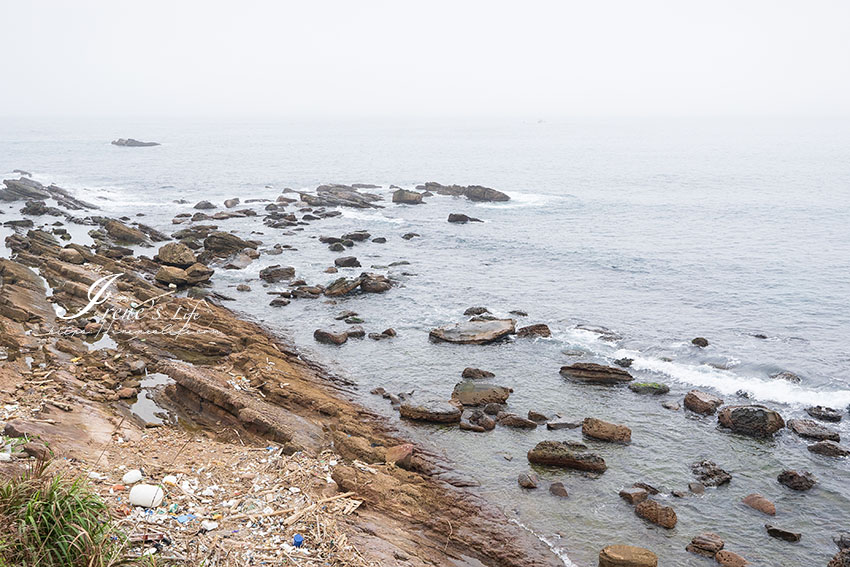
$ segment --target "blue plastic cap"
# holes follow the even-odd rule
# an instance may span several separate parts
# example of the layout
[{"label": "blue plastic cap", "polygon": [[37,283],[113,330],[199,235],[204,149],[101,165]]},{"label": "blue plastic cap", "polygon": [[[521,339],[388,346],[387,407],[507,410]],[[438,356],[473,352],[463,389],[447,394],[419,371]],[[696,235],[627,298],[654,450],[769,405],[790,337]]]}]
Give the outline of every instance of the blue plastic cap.
[{"label": "blue plastic cap", "polygon": [[303,536],[299,534],[295,534],[293,539],[293,543],[296,548],[301,547],[301,544],[302,546],[304,540]]}]

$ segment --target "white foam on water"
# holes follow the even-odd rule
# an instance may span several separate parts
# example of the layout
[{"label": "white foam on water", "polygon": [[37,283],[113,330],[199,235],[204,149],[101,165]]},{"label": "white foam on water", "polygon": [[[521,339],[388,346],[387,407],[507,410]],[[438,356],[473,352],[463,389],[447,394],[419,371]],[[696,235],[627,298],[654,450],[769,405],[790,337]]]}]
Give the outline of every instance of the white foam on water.
[{"label": "white foam on water", "polygon": [[395,224],[404,224],[404,219],[388,217],[380,213],[367,213],[357,210],[340,209],[342,213],[341,215],[343,218],[347,218],[366,221],[377,221]]},{"label": "white foam on water", "polygon": [[536,533],[522,523],[515,519],[510,519],[511,522],[527,531],[549,547],[552,552],[561,559],[566,567],[579,567],[571,561],[562,548],[556,546],[547,538]]},{"label": "white foam on water", "polygon": [[570,197],[565,195],[559,196],[535,193],[516,193],[509,193],[510,200],[506,202],[492,202],[476,203],[477,208],[518,208],[547,206],[556,201],[562,200]]}]

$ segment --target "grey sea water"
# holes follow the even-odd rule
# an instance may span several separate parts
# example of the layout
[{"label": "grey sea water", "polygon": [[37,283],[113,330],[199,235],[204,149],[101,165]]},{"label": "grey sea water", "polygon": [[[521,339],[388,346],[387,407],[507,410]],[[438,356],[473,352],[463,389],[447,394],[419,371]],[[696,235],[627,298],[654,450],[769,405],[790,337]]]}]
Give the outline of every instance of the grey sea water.
[{"label": "grey sea water", "polygon": [[[143,222],[168,232],[184,227],[170,220],[200,200],[276,198],[285,187],[303,191],[327,182],[379,184],[385,199],[382,210],[343,210],[340,217],[314,222],[297,232],[269,229],[257,217],[216,222],[223,229],[296,248],[277,256],[263,256],[244,271],[217,271],[215,289],[237,299],[229,306],[293,337],[301,349],[359,385],[358,400],[384,415],[406,433],[450,458],[511,518],[537,533],[577,565],[592,566],[600,548],[612,543],[633,543],[655,550],[664,565],[698,566],[708,561],[683,551],[692,537],[707,530],[721,534],[728,548],[763,566],[823,566],[836,551],[830,536],[850,529],[850,464],[809,453],[803,440],[787,430],[769,442],[717,432],[716,420],[661,408],[661,400],[679,400],[692,388],[705,389],[735,404],[752,400],[776,408],[786,419],[805,416],[806,405],[827,405],[846,413],[837,430],[850,437],[850,308],[850,122],[844,120],[694,119],[591,121],[368,121],[58,120],[4,119],[0,121],[0,169],[7,178],[15,168],[31,171],[35,179],[69,188],[114,216],[144,214]],[[502,428],[483,434],[401,422],[385,400],[367,393],[374,387],[447,399],[466,365],[495,371],[493,382],[514,388],[507,407],[520,415],[533,410],[577,420],[590,415],[632,427],[634,440],[626,447],[587,442],[608,461],[609,470],[598,479],[564,471],[540,470],[541,490],[520,490],[515,476],[529,468],[524,454],[541,439],[580,439],[580,431],[518,431]],[[280,310],[267,306],[271,298],[256,276],[270,264],[291,265],[309,283],[327,283],[337,276],[323,273],[336,256],[316,238],[360,229],[388,239],[386,244],[362,243],[351,249],[366,269],[404,260],[410,264],[374,269],[392,274],[401,284],[385,294],[340,299],[336,305],[302,299]],[[430,343],[429,329],[461,319],[469,306],[485,306],[499,315],[518,309],[529,313],[518,324],[548,323],[554,336],[481,347]],[[668,383],[672,393],[660,398],[567,382],[557,372],[562,365],[584,360],[607,363],[624,356],[632,359],[636,379]],[[511,202],[483,204],[437,195],[420,206],[392,205],[389,184],[410,187],[428,181],[487,185],[510,194]],[[667,489],[661,499],[677,510],[679,526],[669,531],[644,523],[616,493],[639,480]],[[317,345],[312,338],[314,328],[345,328],[333,316],[344,309],[358,311],[370,333],[394,326],[399,336],[389,341],[351,340],[340,348]],[[692,482],[689,464],[706,457],[715,461],[735,477],[729,485],[681,499],[668,495]],[[821,482],[807,494],[793,493],[775,481],[783,468],[810,469]],[[740,504],[741,497],[757,491],[776,502],[778,516],[769,519]],[[804,534],[795,545],[766,536],[765,521]],[[108,143],[119,136],[161,141],[154,148],[118,148]],[[565,483],[570,498],[556,500],[545,488],[556,479]],[[447,224],[450,211],[481,218],[485,223]],[[799,385],[769,378],[784,369],[802,376]],[[602,326],[617,333],[613,342],[578,325]],[[707,336],[711,346],[701,350],[689,344],[692,337]],[[235,284],[250,282],[251,293],[235,292]],[[6,219],[23,204],[3,205]],[[420,233],[422,238],[400,239],[406,232]]]}]

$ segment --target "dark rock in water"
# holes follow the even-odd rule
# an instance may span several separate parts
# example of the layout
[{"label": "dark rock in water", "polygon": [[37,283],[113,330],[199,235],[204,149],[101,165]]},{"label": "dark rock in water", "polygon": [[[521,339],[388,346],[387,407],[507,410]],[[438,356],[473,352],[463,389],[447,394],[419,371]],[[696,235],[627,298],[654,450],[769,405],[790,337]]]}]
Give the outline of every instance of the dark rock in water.
[{"label": "dark rock in water", "polygon": [[151,141],[147,142],[134,139],[131,138],[127,139],[119,138],[121,139],[114,140],[110,143],[113,145],[125,147],[146,147],[159,146],[160,143]]},{"label": "dark rock in water", "polygon": [[390,289],[392,285],[391,281],[385,276],[379,274],[363,272],[360,276],[361,281],[360,286],[360,290],[365,293],[382,293]]},{"label": "dark rock in water", "polygon": [[742,502],[746,505],[767,515],[775,516],[776,512],[775,505],[769,500],[760,494],[754,493],[743,498]]},{"label": "dark rock in water", "polygon": [[615,360],[614,363],[619,366],[625,368],[631,367],[633,360],[632,358],[622,358]]},{"label": "dark rock in water", "polygon": [[827,566],[828,567],[850,567],[850,549],[842,549],[831,559]]},{"label": "dark rock in water", "polygon": [[482,220],[462,214],[454,213],[450,213],[448,217],[448,223],[455,223],[464,224],[468,222],[483,222]]},{"label": "dark rock in water", "polygon": [[120,244],[150,244],[146,235],[137,229],[129,227],[121,222],[116,220],[108,220],[104,225],[104,229],[111,238],[116,242]]},{"label": "dark rock in water", "polygon": [[577,450],[569,444],[561,441],[541,441],[532,449],[528,452],[527,457],[532,464],[547,465],[592,472],[604,472],[607,468],[604,459],[597,455]]},{"label": "dark rock in water", "polygon": [[334,252],[341,252],[346,250],[345,246],[340,242],[336,242],[329,245],[329,250],[330,250]]},{"label": "dark rock in water", "polygon": [[801,538],[801,534],[793,532],[767,524],[765,524],[768,535],[775,538],[790,542],[799,542]]},{"label": "dark rock in water", "polygon": [[770,378],[779,380],[783,380],[796,383],[800,383],[803,379],[798,375],[789,371],[784,371],[770,374]]},{"label": "dark rock in water", "polygon": [[242,251],[247,248],[255,249],[259,246],[254,242],[244,240],[235,235],[229,233],[216,231],[209,233],[204,240],[204,248],[213,255],[219,257],[232,255]]},{"label": "dark rock in water", "polygon": [[707,460],[703,460],[691,465],[691,469],[693,473],[704,486],[720,486],[731,481],[732,477],[731,474],[717,466],[713,461]]},{"label": "dark rock in water", "polygon": [[598,567],[657,567],[658,563],[657,556],[652,552],[644,548],[626,545],[611,545],[604,548],[599,554],[598,563]]},{"label": "dark rock in water", "polygon": [[270,306],[275,307],[281,307],[286,306],[290,304],[290,300],[282,297],[280,297],[273,299],[269,304]]},{"label": "dark rock in water", "polygon": [[208,201],[200,201],[193,207],[194,209],[203,210],[215,209],[216,207],[215,205]]},{"label": "dark rock in water", "polygon": [[704,494],[705,490],[705,485],[700,482],[692,482],[687,485],[691,493],[698,494]]},{"label": "dark rock in water", "polygon": [[340,345],[344,343],[348,340],[348,335],[346,332],[336,333],[329,331],[318,329],[314,331],[314,339],[318,342],[328,344]]},{"label": "dark rock in water", "polygon": [[495,377],[495,373],[476,368],[468,367],[462,371],[462,377],[469,379],[483,379]]},{"label": "dark rock in water", "polygon": [[649,521],[666,529],[673,529],[677,522],[677,517],[675,512],[672,507],[662,505],[654,500],[647,499],[637,504],[635,508],[635,514]]},{"label": "dark rock in water", "polygon": [[507,400],[512,390],[508,388],[480,382],[476,382],[465,381],[457,384],[454,388],[451,399],[465,406],[475,406],[484,405],[490,403],[497,403],[502,404]]},{"label": "dark rock in water", "polygon": [[196,263],[185,269],[185,272],[188,283],[193,285],[209,281],[214,273],[214,270],[203,264],[199,263]]},{"label": "dark rock in water", "polygon": [[633,383],[635,382],[629,384],[629,389],[636,393],[643,394],[662,395],[669,392],[669,386],[663,384],[652,382],[645,382]]},{"label": "dark rock in water", "polygon": [[523,429],[533,429],[537,427],[537,423],[535,422],[512,413],[508,413],[500,412],[497,417],[497,423],[502,426]]},{"label": "dark rock in water", "polygon": [[518,477],[518,484],[522,487],[528,489],[537,489],[539,480],[536,474],[529,472],[524,473],[520,473]]},{"label": "dark rock in water", "polygon": [[497,319],[488,321],[474,321],[464,322],[437,328],[432,330],[429,335],[432,340],[463,344],[487,344],[502,339],[515,332],[515,319]]},{"label": "dark rock in water", "polygon": [[549,491],[552,495],[564,498],[569,496],[567,490],[562,482],[554,482],[549,486]]},{"label": "dark rock in water", "polygon": [[411,420],[426,421],[440,423],[455,423],[460,422],[462,413],[457,407],[447,402],[439,400],[430,400],[418,403],[408,400],[401,404],[399,409],[401,416]]},{"label": "dark rock in water", "polygon": [[466,316],[473,316],[487,314],[491,312],[485,307],[470,307],[465,310],[463,314]]},{"label": "dark rock in water", "polygon": [[269,283],[275,283],[284,280],[292,279],[295,275],[295,267],[283,267],[280,265],[273,265],[261,270],[259,274],[260,279]]},{"label": "dark rock in water", "polygon": [[713,558],[724,546],[724,541],[716,534],[710,532],[706,532],[697,536],[692,539],[691,543],[686,546],[686,551],[706,557]]},{"label": "dark rock in water", "polygon": [[435,182],[428,182],[423,185],[416,188],[418,189],[442,195],[463,196],[474,201],[490,202],[497,201],[507,201],[510,199],[508,195],[499,191],[489,188],[481,186],[470,186],[466,187],[457,185],[445,186]]},{"label": "dark rock in water", "polygon": [[706,348],[709,344],[708,340],[702,337],[697,337],[693,339],[692,339],[691,343],[696,346],[702,348]]},{"label": "dark rock in water", "polygon": [[685,395],[684,402],[684,406],[693,412],[705,415],[709,415],[714,414],[717,408],[723,404],[723,400],[710,394],[696,390],[692,390]]},{"label": "dark rock in water", "polygon": [[793,490],[800,491],[806,491],[811,489],[817,482],[813,475],[807,471],[798,472],[794,470],[785,470],[778,475],[777,479],[779,483]]},{"label": "dark rock in water", "polygon": [[547,422],[547,430],[575,429],[582,426],[582,422],[574,422],[559,420],[556,420]]},{"label": "dark rock in water", "polygon": [[343,241],[350,240],[356,242],[364,241],[370,238],[371,234],[364,230],[360,230],[345,234],[341,237]]},{"label": "dark rock in water", "polygon": [[315,195],[304,192],[299,193],[301,200],[311,207],[329,207],[344,206],[356,208],[383,208],[379,205],[375,204],[376,201],[383,200],[381,196],[368,193],[360,193],[355,187],[338,184],[330,184],[317,187]]},{"label": "dark rock in water", "polygon": [[632,486],[646,490],[650,495],[657,495],[661,492],[659,489],[653,486],[643,482],[635,482]]},{"label": "dark rock in water", "polygon": [[793,419],[788,421],[788,427],[797,434],[806,438],[818,440],[827,440],[840,442],[840,437],[839,433],[823,426],[812,420],[804,419]]},{"label": "dark rock in water", "polygon": [[754,437],[766,437],[771,436],[779,430],[785,427],[785,423],[780,414],[763,406],[757,405],[749,405],[745,406],[729,406],[722,409],[717,416],[720,424],[736,433]]},{"label": "dark rock in water", "polygon": [[823,440],[808,446],[808,451],[825,456],[832,457],[843,457],[850,456],[850,449],[833,441],[827,440]]},{"label": "dark rock in water", "polygon": [[479,427],[485,431],[488,431],[494,429],[496,425],[496,420],[491,416],[480,410],[476,410],[470,415],[469,420],[470,423]]},{"label": "dark rock in water", "polygon": [[224,201],[224,204],[226,208],[232,208],[240,204],[240,199],[238,198],[233,198]]},{"label": "dark rock in water", "polygon": [[814,406],[806,408],[806,411],[810,416],[823,421],[832,422],[840,422],[843,416],[841,412],[835,409],[822,406]]},{"label": "dark rock in water", "polygon": [[339,278],[330,283],[324,291],[325,296],[333,297],[345,295],[352,292],[361,284],[362,280],[359,278],[350,279],[346,278]]},{"label": "dark rock in water", "polygon": [[362,338],[366,336],[365,330],[360,326],[355,325],[348,329],[347,332],[349,338]]},{"label": "dark rock in water", "polygon": [[517,337],[551,337],[551,332],[549,328],[546,324],[535,324],[523,327],[522,327],[517,330]]},{"label": "dark rock in water", "polygon": [[410,232],[403,235],[402,234],[402,239],[409,240],[416,237],[420,237],[421,236],[417,233]]},{"label": "dark rock in water", "polygon": [[635,505],[647,499],[649,495],[645,489],[633,486],[634,487],[627,487],[619,492],[619,496],[625,500],[630,504]]},{"label": "dark rock in water", "polygon": [[348,256],[344,257],[335,258],[334,262],[335,266],[340,267],[360,267],[361,265],[357,258],[353,256]]},{"label": "dark rock in water", "polygon": [[617,368],[605,366],[594,363],[576,363],[572,365],[564,366],[560,369],[560,374],[565,377],[578,381],[602,384],[615,384],[628,382],[634,379],[627,371]]},{"label": "dark rock in water", "polygon": [[485,405],[483,412],[488,415],[497,415],[502,412],[502,405],[494,403],[490,403]]},{"label": "dark rock in water", "polygon": [[548,421],[548,417],[541,413],[529,409],[527,416],[529,420],[539,423],[544,423]]},{"label": "dark rock in water", "polygon": [[189,247],[181,243],[169,243],[162,246],[154,258],[154,260],[162,264],[183,268],[187,268],[196,262],[196,256]]},{"label": "dark rock in water", "polygon": [[677,402],[671,401],[667,401],[662,403],[662,407],[672,411],[677,411],[682,408],[680,406]]},{"label": "dark rock in water", "polygon": [[377,237],[372,239],[372,242],[375,243],[383,244],[387,242],[387,239],[384,237]]},{"label": "dark rock in water", "polygon": [[167,285],[173,284],[174,286],[181,287],[188,284],[188,279],[185,270],[172,266],[162,266],[155,275],[155,280],[160,283]]},{"label": "dark rock in water", "polygon": [[850,549],[850,533],[841,533],[833,537],[833,541],[840,551],[841,550]]},{"label": "dark rock in water", "polygon": [[403,189],[398,189],[392,193],[392,202],[404,204],[423,204],[422,198],[422,194],[417,192]]},{"label": "dark rock in water", "polygon": [[623,443],[630,443],[631,439],[631,431],[628,427],[603,421],[595,418],[588,417],[583,420],[582,425],[582,433],[586,436],[598,440]]},{"label": "dark rock in water", "polygon": [[30,200],[42,200],[50,198],[50,194],[42,184],[26,178],[22,178],[18,180],[8,179],[3,181],[6,188],[0,191],[0,200],[5,201]]}]

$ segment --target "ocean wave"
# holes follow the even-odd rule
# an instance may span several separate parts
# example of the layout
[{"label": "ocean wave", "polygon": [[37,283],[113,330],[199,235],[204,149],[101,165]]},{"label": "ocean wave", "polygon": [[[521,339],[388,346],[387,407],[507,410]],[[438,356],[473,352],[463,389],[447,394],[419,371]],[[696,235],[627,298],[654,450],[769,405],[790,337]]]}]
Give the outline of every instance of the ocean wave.
[{"label": "ocean wave", "polygon": [[341,217],[346,218],[367,221],[377,221],[395,224],[403,224],[405,219],[384,216],[382,213],[368,213],[357,210],[353,210],[341,209]]}]

